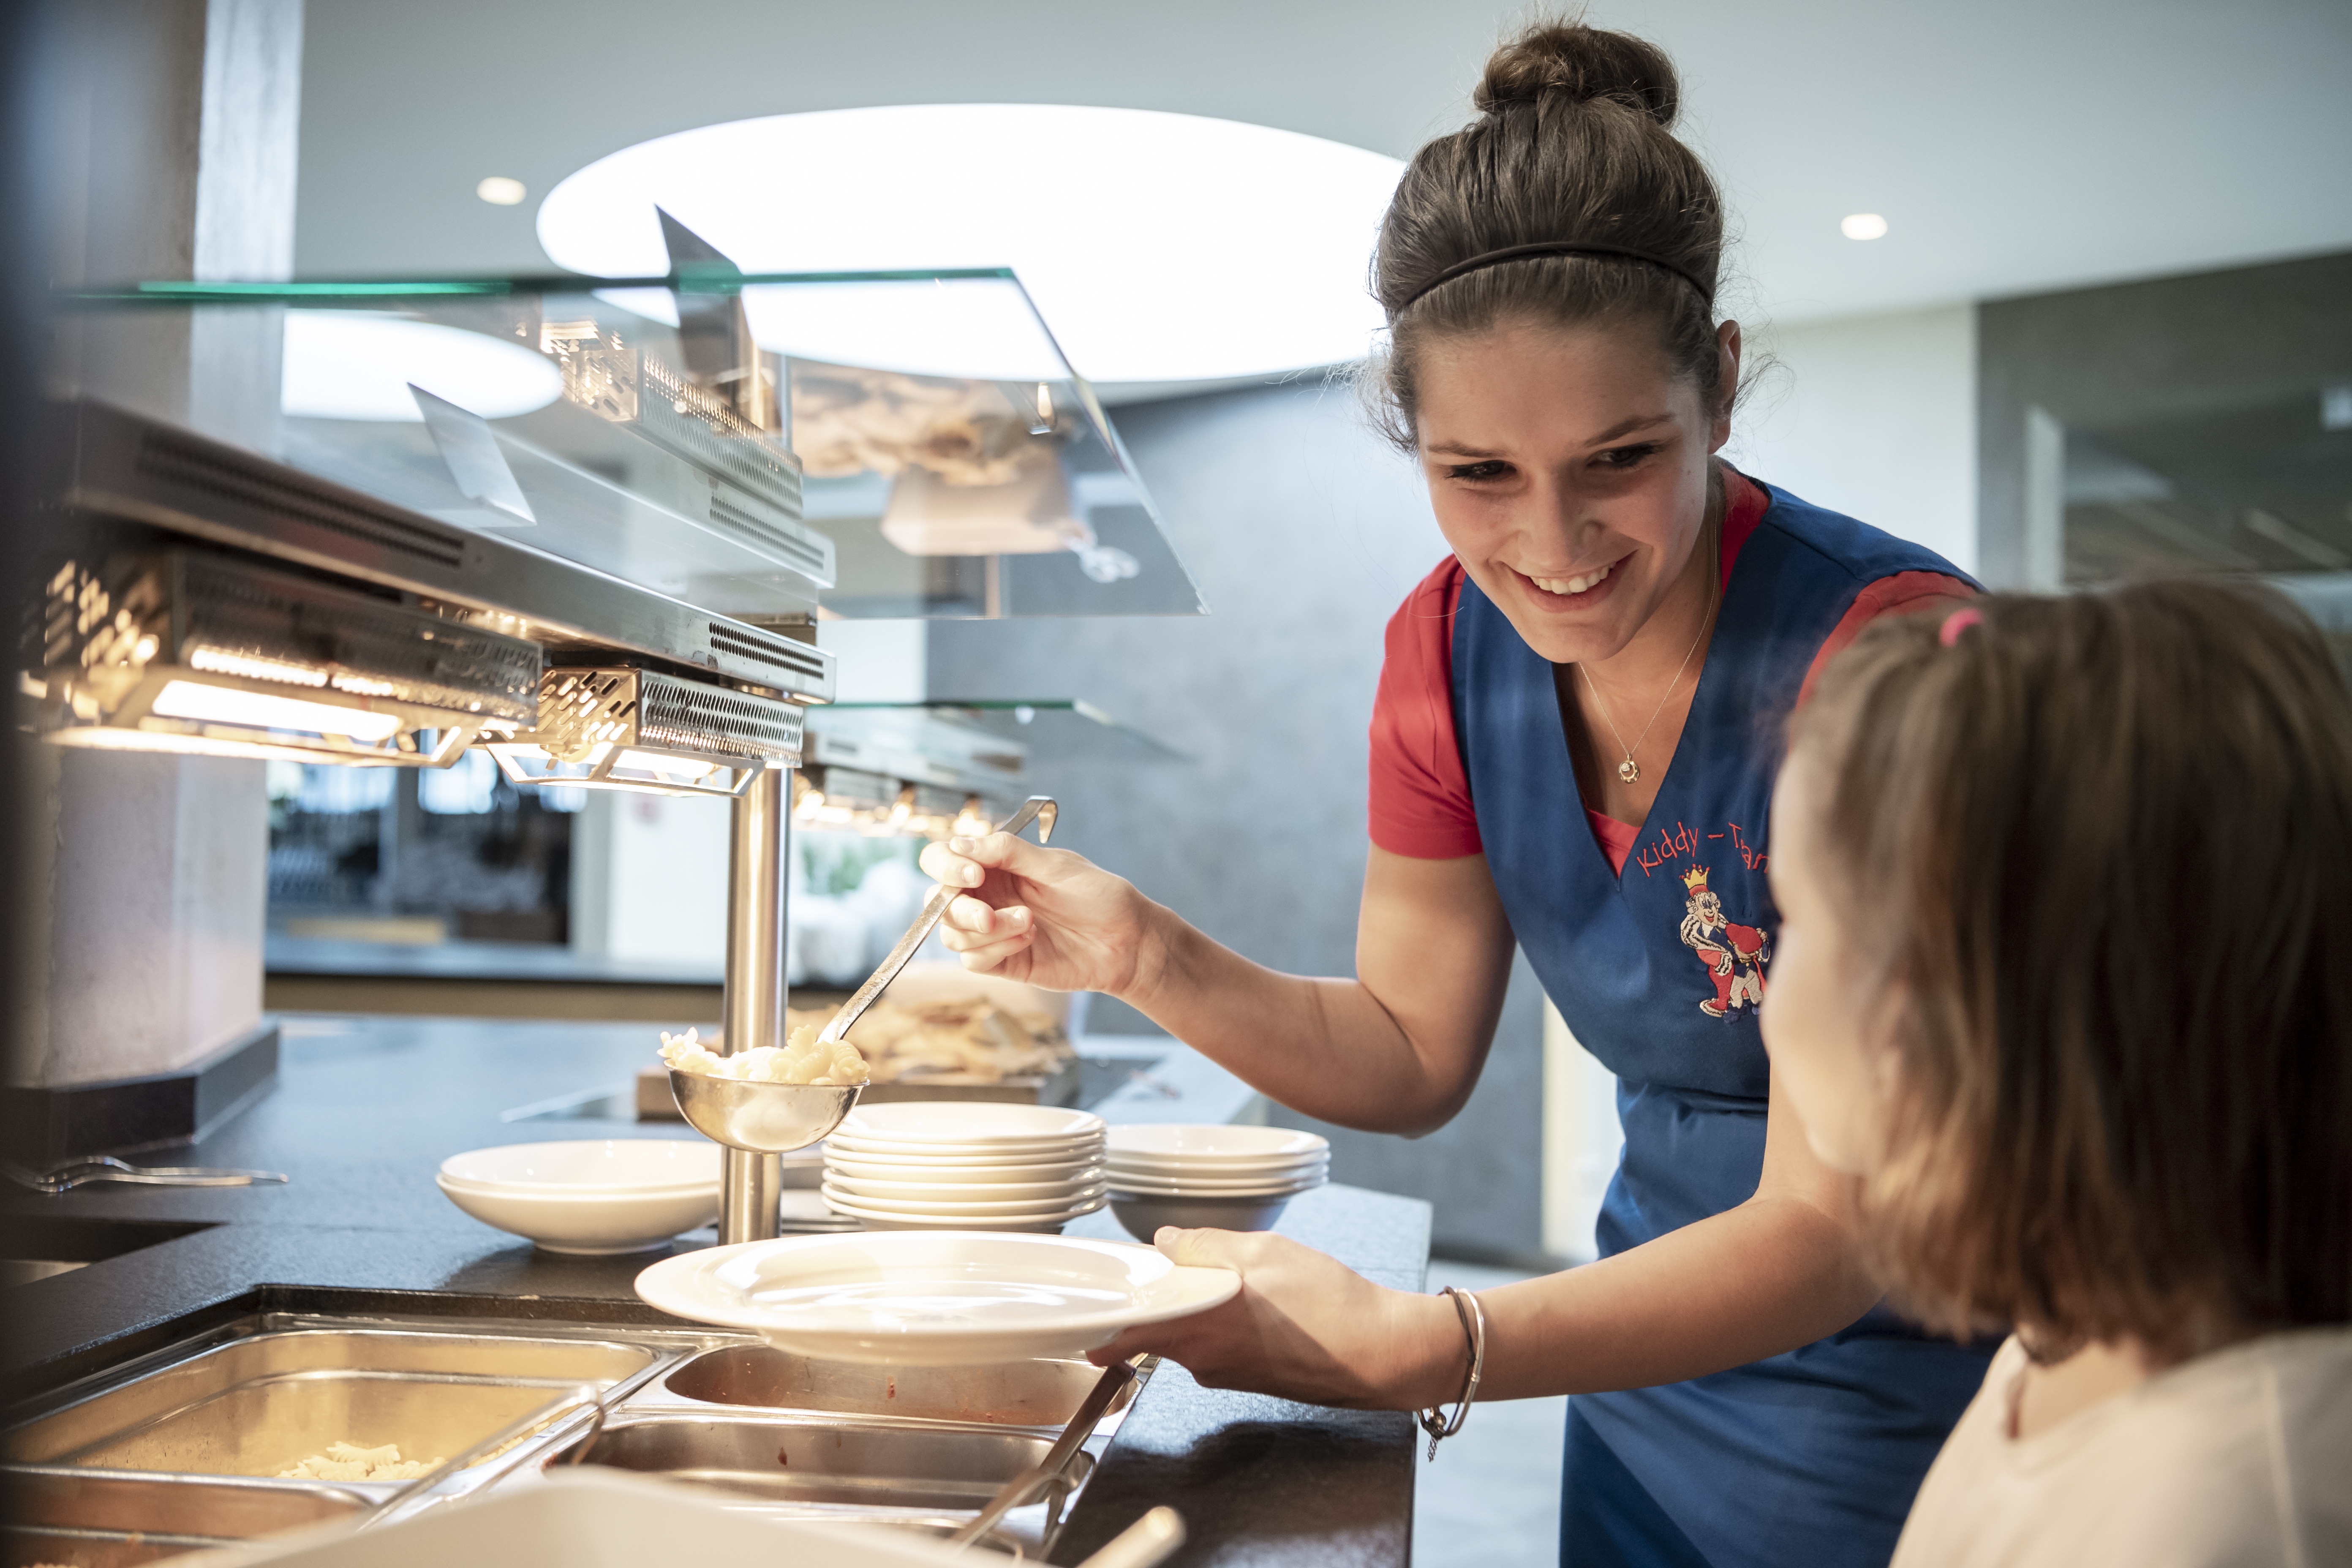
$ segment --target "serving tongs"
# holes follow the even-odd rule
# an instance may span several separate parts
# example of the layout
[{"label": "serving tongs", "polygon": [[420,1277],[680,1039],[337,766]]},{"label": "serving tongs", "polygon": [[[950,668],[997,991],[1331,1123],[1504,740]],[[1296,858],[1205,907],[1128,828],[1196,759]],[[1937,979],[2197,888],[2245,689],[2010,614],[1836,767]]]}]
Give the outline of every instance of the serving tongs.
[{"label": "serving tongs", "polygon": [[287,1173],[256,1170],[195,1166],[136,1166],[107,1154],[70,1161],[39,1173],[0,1161],[0,1175],[31,1191],[55,1194],[97,1181],[185,1187],[223,1187],[288,1183]]},{"label": "serving tongs", "polygon": [[[942,884],[934,889],[913,922],[866,981],[843,1004],[818,1036],[827,1044],[839,1041],[901,972],[944,915],[951,901],[971,889]],[[1040,845],[1049,843],[1058,815],[1057,803],[1049,796],[1030,796],[1012,816],[992,831],[1017,835],[1035,821]]]},{"label": "serving tongs", "polygon": [[1107,1366],[1069,1422],[1039,1463],[1010,1480],[972,1519],[946,1538],[946,1545],[959,1550],[982,1538],[1010,1511],[1033,1500],[1040,1491],[1060,1480],[1066,1468],[1116,1399],[1136,1377],[1135,1368],[1128,1362],[1115,1362]]}]

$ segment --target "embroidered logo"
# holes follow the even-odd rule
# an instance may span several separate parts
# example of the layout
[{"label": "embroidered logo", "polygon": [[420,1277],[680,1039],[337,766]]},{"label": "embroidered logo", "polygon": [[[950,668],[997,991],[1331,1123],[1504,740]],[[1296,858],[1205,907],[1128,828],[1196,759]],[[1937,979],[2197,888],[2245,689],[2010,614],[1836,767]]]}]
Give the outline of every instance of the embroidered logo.
[{"label": "embroidered logo", "polygon": [[1714,996],[1698,1004],[1701,1011],[1713,1018],[1728,1017],[1738,1006],[1759,1006],[1766,992],[1765,967],[1769,958],[1770,934],[1766,931],[1727,921],[1719,896],[1708,886],[1708,870],[1702,866],[1682,874],[1687,898],[1679,936],[1706,965],[1714,988]]}]

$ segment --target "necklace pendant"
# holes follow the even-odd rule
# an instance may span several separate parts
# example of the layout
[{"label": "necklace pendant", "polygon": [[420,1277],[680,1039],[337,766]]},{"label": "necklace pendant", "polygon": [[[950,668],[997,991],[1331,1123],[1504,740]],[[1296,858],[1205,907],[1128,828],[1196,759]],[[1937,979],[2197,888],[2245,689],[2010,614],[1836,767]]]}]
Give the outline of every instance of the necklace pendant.
[{"label": "necklace pendant", "polygon": [[1620,764],[1618,771],[1621,780],[1628,784],[1638,782],[1640,775],[1639,766],[1630,756]]}]

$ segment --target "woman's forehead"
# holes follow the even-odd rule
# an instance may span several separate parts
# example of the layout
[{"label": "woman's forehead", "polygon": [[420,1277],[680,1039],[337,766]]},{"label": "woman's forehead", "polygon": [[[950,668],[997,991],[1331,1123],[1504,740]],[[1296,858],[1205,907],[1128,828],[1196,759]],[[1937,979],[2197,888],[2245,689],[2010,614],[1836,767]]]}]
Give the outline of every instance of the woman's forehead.
[{"label": "woman's forehead", "polygon": [[1635,326],[1554,328],[1528,325],[1432,341],[1423,347],[1420,368],[1419,426],[1423,448],[1434,454],[1474,458],[1538,443],[1595,446],[1641,436],[1696,416],[1698,398],[1687,377],[1678,376],[1651,332]]}]

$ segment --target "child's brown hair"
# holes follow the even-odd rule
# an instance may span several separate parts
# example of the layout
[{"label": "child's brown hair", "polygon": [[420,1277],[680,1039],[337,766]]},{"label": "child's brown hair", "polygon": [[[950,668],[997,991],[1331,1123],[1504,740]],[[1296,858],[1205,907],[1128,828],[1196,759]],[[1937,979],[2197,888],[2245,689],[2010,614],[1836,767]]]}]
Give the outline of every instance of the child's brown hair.
[{"label": "child's brown hair", "polygon": [[1968,612],[1878,622],[1833,664],[1791,727],[1792,766],[1811,769],[1827,879],[1875,976],[1903,989],[1886,1159],[1866,1195],[1898,1298],[1955,1331],[2006,1321],[2031,1326],[2045,1348],[2134,1335],[2167,1356],[2188,1353],[2216,1336],[2352,1319],[2352,694],[2319,632],[2282,595],[2249,583],[2159,581],[2062,597],[1987,596]]}]

